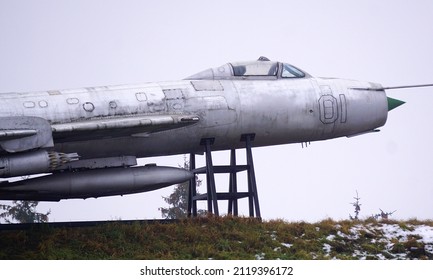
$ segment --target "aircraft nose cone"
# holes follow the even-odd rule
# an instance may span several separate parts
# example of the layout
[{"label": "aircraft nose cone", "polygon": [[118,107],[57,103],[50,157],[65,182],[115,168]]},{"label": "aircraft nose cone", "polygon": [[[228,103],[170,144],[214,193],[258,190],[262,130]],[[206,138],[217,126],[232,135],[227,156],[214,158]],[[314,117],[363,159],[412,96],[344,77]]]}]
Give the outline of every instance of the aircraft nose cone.
[{"label": "aircraft nose cone", "polygon": [[400,100],[388,97],[387,96],[388,104],[388,111],[390,111],[404,104],[405,102]]}]

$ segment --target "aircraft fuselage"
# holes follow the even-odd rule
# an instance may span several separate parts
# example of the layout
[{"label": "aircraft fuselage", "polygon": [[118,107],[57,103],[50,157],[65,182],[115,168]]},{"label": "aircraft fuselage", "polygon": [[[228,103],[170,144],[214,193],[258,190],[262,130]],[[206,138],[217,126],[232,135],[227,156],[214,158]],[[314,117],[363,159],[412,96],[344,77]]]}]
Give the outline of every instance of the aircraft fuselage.
[{"label": "aircraft fuselage", "polygon": [[340,79],[315,78],[289,64],[268,61],[265,57],[257,61],[242,63],[229,63],[217,68],[211,68],[180,81],[151,83],[122,86],[111,86],[23,93],[5,93],[0,95],[0,178],[46,173],[52,175],[12,182],[0,182],[0,199],[58,200],[68,198],[82,198],[125,194],[149,191],[181,182],[193,178],[193,173],[182,169],[151,166],[137,167],[136,158],[203,152],[202,139],[213,138],[212,150],[225,150],[245,147],[240,137],[246,134],[254,134],[253,147],[323,140],[371,132],[385,124],[389,110],[401,105],[401,101],[388,98],[380,84]]},{"label": "aircraft fuselage", "polygon": [[66,123],[73,123],[85,120],[102,121],[106,119],[148,115],[197,115],[201,120],[196,124],[172,130],[115,137],[91,132],[77,139],[57,137],[54,131],[53,136],[56,152],[76,152],[83,158],[129,155],[143,157],[196,152],[202,152],[200,138],[215,138],[213,149],[224,150],[242,146],[240,140],[241,134],[252,133],[256,134],[254,146],[263,146],[314,141],[358,134],[372,130],[385,124],[387,116],[387,98],[384,91],[363,91],[351,89],[371,87],[371,83],[337,79],[305,78],[303,79],[269,80],[205,80],[151,83],[129,86],[113,86],[42,92],[3,94],[0,106],[0,117],[29,116],[46,119],[53,127]]}]

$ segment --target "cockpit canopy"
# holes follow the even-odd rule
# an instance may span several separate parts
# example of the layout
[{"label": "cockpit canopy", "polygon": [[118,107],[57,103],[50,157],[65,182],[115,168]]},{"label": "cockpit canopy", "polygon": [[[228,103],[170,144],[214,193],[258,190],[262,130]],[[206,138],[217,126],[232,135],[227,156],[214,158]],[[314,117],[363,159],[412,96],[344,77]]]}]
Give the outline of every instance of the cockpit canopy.
[{"label": "cockpit canopy", "polygon": [[287,63],[274,62],[264,57],[260,57],[257,61],[253,61],[232,63],[228,63],[216,68],[211,68],[186,78],[186,80],[222,80],[227,79],[238,80],[251,79],[249,80],[268,79],[301,78],[310,77],[310,75],[303,71]]}]

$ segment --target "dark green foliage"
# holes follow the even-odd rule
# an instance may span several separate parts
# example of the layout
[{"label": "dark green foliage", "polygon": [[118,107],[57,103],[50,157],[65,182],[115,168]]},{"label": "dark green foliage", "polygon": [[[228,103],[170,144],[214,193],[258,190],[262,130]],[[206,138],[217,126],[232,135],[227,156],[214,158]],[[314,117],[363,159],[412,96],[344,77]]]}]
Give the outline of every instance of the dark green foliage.
[{"label": "dark green foliage", "polygon": [[0,219],[4,219],[8,223],[18,222],[19,223],[43,223],[48,221],[48,217],[50,213],[50,210],[46,213],[38,213],[36,210],[38,203],[37,201],[13,201],[12,205],[4,205],[0,204],[0,210],[5,210],[0,215]]},{"label": "dark green foliage", "polygon": [[[329,219],[313,224],[302,222],[289,223],[279,220],[263,222],[256,219],[230,217],[220,218],[210,216],[191,219],[185,219],[173,224],[130,224],[114,223],[96,227],[76,228],[51,228],[47,225],[40,225],[25,231],[0,231],[0,259],[286,259],[384,259],[414,258],[419,259],[433,259],[431,255],[418,236],[410,234],[405,242],[394,239],[384,242],[382,230],[376,230],[382,225],[363,221],[342,221],[336,222]],[[426,222],[425,225],[433,226],[432,222]],[[405,222],[393,222],[394,226]],[[354,228],[358,228],[356,234],[352,233]],[[371,225],[378,226],[372,229]],[[393,221],[387,221],[390,225]]]},{"label": "dark green foliage", "polygon": [[167,197],[163,197],[164,201],[170,206],[166,208],[162,207],[158,209],[161,211],[162,218],[173,219],[179,219],[187,217],[188,193],[189,187],[189,182],[184,182],[186,183],[179,184],[175,187],[173,193]]},{"label": "dark green foliage", "polygon": [[[172,194],[167,197],[163,197],[163,200],[170,206],[166,207],[160,207],[159,209],[163,218],[170,219],[180,219],[187,218],[187,214],[189,187],[189,181],[176,185]],[[189,162],[184,158],[184,164],[183,168],[189,169]],[[196,188],[200,187],[201,181],[196,178]],[[200,210],[198,212],[199,215],[206,215],[206,211]]]}]

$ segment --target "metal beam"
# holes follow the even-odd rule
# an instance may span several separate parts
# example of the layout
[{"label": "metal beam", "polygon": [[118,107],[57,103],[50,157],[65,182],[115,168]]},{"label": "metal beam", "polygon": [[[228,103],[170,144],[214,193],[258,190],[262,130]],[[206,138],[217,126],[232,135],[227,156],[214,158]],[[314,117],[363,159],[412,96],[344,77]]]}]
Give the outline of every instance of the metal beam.
[{"label": "metal beam", "polygon": [[214,215],[219,216],[218,202],[216,190],[215,179],[212,160],[211,147],[214,141],[214,139],[208,138],[206,139],[202,139],[202,143],[204,143],[205,147],[206,165],[207,171],[206,175],[207,179],[208,203],[208,212],[211,213],[216,214]]},{"label": "metal beam", "polygon": [[[237,173],[235,170],[236,167],[240,167],[241,166],[236,166],[236,151],[235,149],[231,149],[230,158],[230,166],[231,168],[229,182],[229,192],[232,196],[228,203],[228,212],[229,214],[233,214],[234,216],[238,216],[238,197],[234,198],[233,199],[233,195],[238,193],[237,188]],[[248,170],[248,166],[244,166],[247,168]]]},{"label": "metal beam", "polygon": [[256,217],[261,218],[258,196],[254,166],[252,152],[252,148],[251,141],[253,141],[255,136],[254,134],[246,134],[241,136],[241,141],[245,141],[246,147],[247,165],[249,166],[248,173],[248,187],[250,194],[249,204],[249,208],[250,216],[254,218],[254,209],[256,213]]},{"label": "metal beam", "polygon": [[[192,214],[195,218],[197,215],[197,202],[192,198],[196,197],[196,187],[197,189],[196,180],[196,176],[194,176],[194,177],[190,179],[189,185],[188,200],[188,217],[191,217]],[[190,155],[189,166],[190,171],[196,170],[195,169],[195,164],[196,166],[195,159],[195,154],[191,153]]]},{"label": "metal beam", "polygon": [[[190,181],[190,190],[188,198],[188,216],[197,216],[197,201],[202,200],[207,200],[207,204],[208,212],[219,216],[218,200],[228,200],[228,213],[238,217],[238,198],[249,198],[249,213],[250,217],[254,217],[261,218],[253,159],[251,142],[255,139],[255,134],[243,134],[240,140],[245,143],[247,163],[246,165],[236,165],[236,150],[231,148],[230,159],[230,165],[216,166],[213,165],[211,147],[216,138],[203,138],[200,143],[205,149],[206,167],[196,168],[195,163],[195,155],[190,154],[190,170],[195,174],[206,174],[207,189],[207,193],[203,194],[197,195],[196,190],[196,183],[195,179]],[[229,173],[229,191],[225,193],[217,193],[215,181],[215,173]],[[237,181],[237,173],[242,171],[247,171],[248,185],[248,192],[238,192]]]}]

